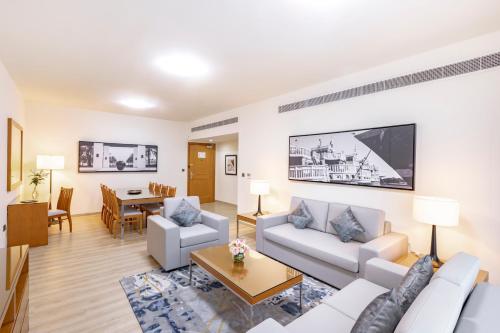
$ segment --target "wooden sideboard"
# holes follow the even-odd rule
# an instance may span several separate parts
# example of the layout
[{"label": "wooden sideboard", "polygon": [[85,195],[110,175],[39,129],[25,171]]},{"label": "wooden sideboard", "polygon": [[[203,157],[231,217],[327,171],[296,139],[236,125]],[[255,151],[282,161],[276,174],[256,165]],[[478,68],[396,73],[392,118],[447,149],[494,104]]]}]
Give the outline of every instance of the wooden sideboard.
[{"label": "wooden sideboard", "polygon": [[0,249],[0,333],[23,333],[29,331],[29,245],[22,245]]},{"label": "wooden sideboard", "polygon": [[48,196],[41,198],[36,202],[32,203],[23,203],[24,200],[29,200],[29,198],[24,198],[20,196],[10,203],[7,208],[7,246],[14,246],[26,244],[30,245],[32,247],[40,246],[48,244]]}]

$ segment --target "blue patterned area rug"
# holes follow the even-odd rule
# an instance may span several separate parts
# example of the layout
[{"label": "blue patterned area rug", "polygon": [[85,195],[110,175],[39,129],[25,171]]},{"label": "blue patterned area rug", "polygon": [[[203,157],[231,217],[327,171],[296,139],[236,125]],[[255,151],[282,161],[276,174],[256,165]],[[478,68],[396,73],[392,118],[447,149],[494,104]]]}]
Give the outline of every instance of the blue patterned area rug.
[{"label": "blue patterned area rug", "polygon": [[[147,333],[174,332],[203,332],[238,333],[245,332],[267,318],[272,318],[284,325],[289,323],[299,316],[299,287],[297,286],[251,307],[219,282],[213,277],[197,266],[193,266],[193,284],[189,286],[189,272],[188,268],[167,272],[162,269],[123,278],[120,282],[143,331]],[[319,304],[322,299],[335,293],[336,289],[304,275],[303,288],[303,313]]]}]

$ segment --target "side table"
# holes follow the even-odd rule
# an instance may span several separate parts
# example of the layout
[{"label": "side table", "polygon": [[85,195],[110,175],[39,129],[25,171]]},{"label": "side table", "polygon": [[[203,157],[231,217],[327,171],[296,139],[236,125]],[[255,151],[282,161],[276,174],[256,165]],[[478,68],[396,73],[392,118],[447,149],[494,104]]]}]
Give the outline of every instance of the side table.
[{"label": "side table", "polygon": [[[236,221],[237,228],[236,233],[236,238],[240,237],[239,236],[239,227],[240,221],[251,225],[256,226],[257,216],[252,215],[255,213],[239,213],[241,214],[237,214]],[[269,214],[269,212],[263,212],[263,215],[265,215]]]}]

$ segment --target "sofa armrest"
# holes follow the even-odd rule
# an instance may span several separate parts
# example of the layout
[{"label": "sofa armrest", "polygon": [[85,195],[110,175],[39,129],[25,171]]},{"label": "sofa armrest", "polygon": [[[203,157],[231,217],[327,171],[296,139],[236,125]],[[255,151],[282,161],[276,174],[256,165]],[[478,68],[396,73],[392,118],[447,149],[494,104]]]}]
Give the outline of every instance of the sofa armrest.
[{"label": "sofa armrest", "polygon": [[366,262],[365,273],[364,278],[369,281],[389,289],[399,286],[403,278],[406,274],[409,268],[405,266],[383,259],[379,258],[372,258]]},{"label": "sofa armrest", "polygon": [[201,215],[202,217],[202,223],[218,231],[219,244],[225,244],[229,243],[229,220],[227,217],[210,212],[206,211],[202,211]]},{"label": "sofa armrest", "polygon": [[394,261],[399,258],[408,253],[408,237],[403,234],[391,232],[361,245],[359,252],[359,276],[364,277],[366,262],[372,258],[381,258],[390,261]]},{"label": "sofa armrest", "polygon": [[268,228],[282,224],[287,223],[288,212],[279,212],[281,213],[267,214],[269,215],[258,216],[256,222],[256,247],[257,251],[262,252],[263,250],[263,231]]},{"label": "sofa armrest", "polygon": [[147,240],[147,252],[156,259],[165,270],[170,270],[180,266],[180,231],[179,226],[174,223],[173,222],[158,215],[152,215],[148,217]]},{"label": "sofa armrest", "polygon": [[288,330],[280,324],[273,319],[269,318],[259,324],[248,331],[246,332],[249,333],[288,333]]}]

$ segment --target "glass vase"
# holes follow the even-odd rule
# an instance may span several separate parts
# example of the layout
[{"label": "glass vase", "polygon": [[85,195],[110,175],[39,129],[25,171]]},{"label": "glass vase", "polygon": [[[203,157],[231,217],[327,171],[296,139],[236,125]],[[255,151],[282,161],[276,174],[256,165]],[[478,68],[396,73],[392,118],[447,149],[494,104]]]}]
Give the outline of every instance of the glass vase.
[{"label": "glass vase", "polygon": [[233,256],[234,263],[242,263],[244,259],[244,254],[241,253]]},{"label": "glass vase", "polygon": [[32,193],[32,199],[37,200],[39,195],[38,191],[37,190],[37,186],[35,186]]}]

